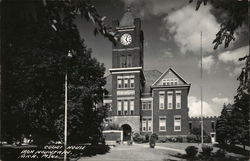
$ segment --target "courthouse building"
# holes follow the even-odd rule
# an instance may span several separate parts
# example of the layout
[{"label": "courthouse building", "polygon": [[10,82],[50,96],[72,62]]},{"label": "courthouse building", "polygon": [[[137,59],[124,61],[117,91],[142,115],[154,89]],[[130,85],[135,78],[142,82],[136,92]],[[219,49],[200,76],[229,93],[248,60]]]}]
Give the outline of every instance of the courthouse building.
[{"label": "courthouse building", "polygon": [[165,72],[162,73],[157,70],[144,71],[144,51],[143,53],[144,39],[143,32],[141,28],[141,20],[138,18],[134,18],[130,10],[127,10],[119,21],[117,20],[113,20],[112,25],[113,29],[117,31],[119,36],[119,40],[117,44],[113,44],[112,51],[112,67],[110,70],[110,74],[107,78],[107,83],[105,87],[109,93],[104,96],[104,104],[109,104],[110,108],[108,122],[111,124],[115,124],[122,128],[124,132],[124,140],[129,139],[132,133],[138,132],[142,134],[149,133],[156,133],[160,136],[187,136],[190,130],[190,124],[194,119],[190,119],[188,115],[188,96],[191,85],[179,74],[172,68],[167,68]]}]

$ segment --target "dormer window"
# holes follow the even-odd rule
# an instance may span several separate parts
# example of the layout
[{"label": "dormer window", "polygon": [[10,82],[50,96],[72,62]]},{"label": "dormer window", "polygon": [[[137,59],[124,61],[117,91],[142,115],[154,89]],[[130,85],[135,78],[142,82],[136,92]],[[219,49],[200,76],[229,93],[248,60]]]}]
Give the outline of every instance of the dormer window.
[{"label": "dormer window", "polygon": [[165,79],[162,80],[162,85],[167,85],[167,80]]},{"label": "dormer window", "polygon": [[178,79],[176,78],[169,78],[167,79],[163,79],[162,81],[162,85],[165,85],[163,86],[168,85],[177,85],[178,83]]},{"label": "dormer window", "polygon": [[176,77],[174,80],[174,84],[177,85],[178,83],[178,79]]}]

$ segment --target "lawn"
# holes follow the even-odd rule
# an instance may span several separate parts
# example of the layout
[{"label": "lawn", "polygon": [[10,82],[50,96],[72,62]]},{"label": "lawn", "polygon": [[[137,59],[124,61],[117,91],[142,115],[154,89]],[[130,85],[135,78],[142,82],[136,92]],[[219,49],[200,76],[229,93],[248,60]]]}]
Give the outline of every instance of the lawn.
[{"label": "lawn", "polygon": [[90,157],[83,157],[77,161],[158,161],[169,160],[173,160],[177,161],[182,159],[175,157],[172,156],[178,153],[174,152],[160,149],[153,149],[148,147],[150,146],[146,146],[134,145],[130,146],[126,145],[119,145],[111,149],[109,153],[102,155],[98,155]]},{"label": "lawn", "polygon": [[[149,144],[147,143],[143,143],[145,144],[133,144],[132,146],[124,145],[118,145],[115,147],[111,148],[110,152],[106,153],[107,154],[98,155],[90,157],[83,157],[78,160],[79,161],[180,161],[178,160],[186,161],[185,155],[185,151],[186,147],[190,146],[194,146],[199,147],[199,152],[201,152],[201,144],[195,143],[156,143],[156,147],[154,148],[149,148]],[[229,161],[243,160],[241,161],[245,160],[246,156],[230,152],[227,152],[227,156],[233,159]],[[213,147],[213,153],[215,153],[219,148],[220,147]],[[180,150],[184,152],[179,153],[178,150]],[[165,147],[163,148],[160,147]]]},{"label": "lawn", "polygon": [[[199,147],[200,150],[201,148],[201,144],[195,143],[156,143],[156,146],[161,146],[171,148],[184,150],[189,146],[194,146]],[[208,144],[211,145],[213,144]]]}]

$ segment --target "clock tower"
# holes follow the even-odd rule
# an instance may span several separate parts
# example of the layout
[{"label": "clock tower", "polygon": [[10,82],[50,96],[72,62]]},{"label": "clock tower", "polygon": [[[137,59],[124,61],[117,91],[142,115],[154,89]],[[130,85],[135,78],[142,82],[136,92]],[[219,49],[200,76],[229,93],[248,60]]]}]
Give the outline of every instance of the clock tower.
[{"label": "clock tower", "polygon": [[118,40],[116,44],[113,44],[112,51],[112,68],[108,70],[110,70],[112,77],[112,114],[114,123],[125,129],[122,131],[131,131],[124,134],[124,140],[126,137],[130,137],[133,132],[140,132],[141,113],[140,109],[141,103],[141,93],[144,86],[145,79],[143,72],[143,33],[141,29],[141,20],[138,18],[134,18],[129,7],[120,20],[113,20],[112,24],[112,28],[118,33]]}]

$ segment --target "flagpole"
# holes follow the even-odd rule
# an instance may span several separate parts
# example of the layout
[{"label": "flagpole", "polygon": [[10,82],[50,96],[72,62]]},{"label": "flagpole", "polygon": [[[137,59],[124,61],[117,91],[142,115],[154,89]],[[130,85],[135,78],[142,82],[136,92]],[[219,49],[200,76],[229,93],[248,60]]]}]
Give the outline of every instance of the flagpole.
[{"label": "flagpole", "polygon": [[201,102],[201,144],[203,144],[203,134],[204,136],[203,131],[203,94],[202,83],[203,73],[202,58],[202,54],[203,56],[202,51],[202,31],[200,36],[201,36],[200,40],[201,38],[200,45],[200,63],[201,67],[200,74],[200,86]]},{"label": "flagpole", "polygon": [[67,121],[68,105],[67,107],[68,103],[68,78],[67,73],[68,75],[68,58],[72,58],[72,52],[70,49],[67,54],[66,63],[65,81],[65,110],[64,125],[64,161],[68,160],[67,159]]},{"label": "flagpole", "polygon": [[66,70],[65,79],[65,110],[64,125],[64,161],[68,160],[67,159],[67,72]]}]

